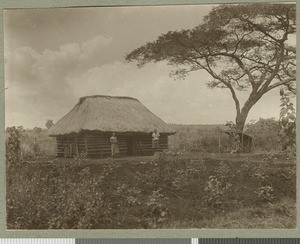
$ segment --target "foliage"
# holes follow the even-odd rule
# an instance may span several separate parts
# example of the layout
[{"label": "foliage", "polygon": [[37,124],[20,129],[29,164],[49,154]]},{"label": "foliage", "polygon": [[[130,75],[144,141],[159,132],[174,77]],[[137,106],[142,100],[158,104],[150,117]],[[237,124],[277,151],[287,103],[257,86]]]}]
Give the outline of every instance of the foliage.
[{"label": "foliage", "polygon": [[6,130],[7,135],[6,142],[6,158],[8,165],[9,166],[13,164],[18,164],[20,161],[21,152],[20,143],[20,133],[18,129],[14,126],[12,127],[8,127]]},{"label": "foliage", "polygon": [[41,132],[34,130],[28,130],[20,133],[20,138],[21,156],[22,160],[35,160],[38,158],[36,157],[43,158],[48,158],[50,159],[56,156],[56,142],[55,138],[49,137],[46,131],[42,130]]},{"label": "foliage", "polygon": [[229,139],[231,151],[231,153],[235,153],[240,151],[241,149],[241,143],[240,138],[238,133],[239,131],[236,125],[231,121],[229,123],[227,120],[226,125],[229,129]]},{"label": "foliage", "polygon": [[[225,130],[227,127],[227,131],[233,131],[228,135],[222,132],[220,152],[227,152],[235,151],[239,150],[238,143],[240,139],[234,131],[236,130],[233,122],[229,121],[228,126],[222,125],[172,125],[177,134],[169,136],[169,148],[172,150],[177,151],[175,150],[190,152],[204,152],[214,153],[219,152],[219,134],[221,129]],[[253,137],[254,141],[254,151],[257,153],[274,153],[281,150],[281,146],[279,133],[280,129],[280,123],[274,118],[267,118],[265,119],[261,118],[257,121],[250,121],[245,128],[245,133]]]},{"label": "foliage", "polygon": [[[204,18],[204,22],[191,30],[171,31],[162,35],[156,40],[134,50],[124,58],[128,61],[137,60],[139,68],[150,62],[166,61],[175,68],[172,74],[182,79],[191,72],[203,70],[210,74],[213,80],[207,85],[211,88],[224,88],[229,89],[235,104],[236,112],[236,124],[242,132],[248,113],[264,94],[277,87],[284,85],[293,90],[296,79],[296,46],[291,46],[287,40],[296,33],[296,4],[276,4],[256,3],[247,4],[221,5],[215,8]],[[241,90],[250,90],[248,98],[242,108],[237,94]]]},{"label": "foliage", "polygon": [[213,152],[217,152],[218,150],[218,136],[216,135],[205,135],[202,137],[191,141],[189,145],[189,150],[193,152]]},{"label": "foliage", "polygon": [[[171,150],[175,150],[193,152],[218,152],[219,148],[218,149],[219,131],[219,125],[172,125],[175,130],[176,130],[176,134],[169,137],[169,147]],[[228,145],[228,137],[222,139],[224,145]],[[222,148],[222,151],[226,151],[226,148]]]},{"label": "foliage", "polygon": [[168,201],[168,197],[165,196],[161,193],[162,189],[157,189],[159,190],[154,190],[149,197],[147,203],[146,201],[146,206],[150,207],[150,216],[148,219],[150,226],[150,228],[157,228],[157,223],[160,223],[164,221],[167,216],[168,209],[167,207]]},{"label": "foliage", "polygon": [[241,170],[244,175],[249,175],[256,180],[259,185],[260,186],[264,185],[265,181],[266,180],[267,180],[269,176],[269,171],[271,167],[272,169],[272,164],[274,161],[275,157],[272,155],[263,155],[261,161],[261,162],[254,163],[249,160],[242,164],[241,166]]},{"label": "foliage", "polygon": [[42,132],[42,128],[38,127],[34,127],[33,131],[36,133],[41,133]]},{"label": "foliage", "polygon": [[23,126],[17,126],[17,128],[19,131],[20,132],[25,132],[25,130]]},{"label": "foliage", "polygon": [[226,195],[228,194],[232,187],[232,184],[228,182],[228,176],[230,172],[228,165],[223,162],[220,162],[217,167],[214,175],[209,176],[206,187],[205,186],[204,191],[206,194],[205,199],[208,204],[213,207],[221,206],[225,203],[226,199]]},{"label": "foliage", "polygon": [[178,150],[174,150],[168,149],[170,150],[165,150],[157,152],[154,153],[153,161],[158,163],[161,162],[167,161],[174,162],[179,162],[180,158],[182,155],[183,154],[182,151]]},{"label": "foliage", "polygon": [[294,229],[296,225],[296,219],[291,218],[291,216],[296,216],[296,205],[294,199],[286,197],[275,203],[266,203],[264,208],[257,207],[255,206],[243,208],[239,208],[234,211],[218,215],[212,218],[201,220],[191,220],[187,219],[180,221],[172,222],[164,228],[170,228],[174,229],[179,228],[183,229],[186,228],[203,228],[207,229],[211,228],[216,229],[273,229],[279,229],[283,228],[290,229]]},{"label": "foliage", "polygon": [[200,177],[202,176],[203,172],[206,172],[206,167],[203,159],[201,157],[200,159],[196,159],[190,160],[191,161],[185,163],[185,167],[181,169],[176,170],[176,173],[172,182],[173,186],[174,186],[178,189],[182,188],[184,185],[184,187],[188,187],[189,185],[195,181],[197,182],[195,183],[202,183],[203,181],[204,180]]},{"label": "foliage", "polygon": [[289,148],[291,152],[295,155],[296,153],[296,112],[293,104],[290,100],[290,99],[289,95],[285,93],[283,89],[280,91],[281,97],[280,101],[281,99],[280,121],[281,129],[280,134],[282,145],[282,149],[285,150]]},{"label": "foliage", "polygon": [[206,198],[206,201],[213,207],[218,206],[223,204],[223,200],[228,190],[232,186],[230,183],[226,183],[224,186],[222,183],[216,176],[210,176],[205,189],[204,190],[209,193],[208,194]]},{"label": "foliage", "polygon": [[47,120],[45,125],[47,129],[49,129],[54,125],[53,120],[47,119],[49,120]]},{"label": "foliage", "polygon": [[33,160],[37,159],[37,155],[35,150],[33,148],[33,144],[27,144],[21,143],[21,156],[22,160]]},{"label": "foliage", "polygon": [[[265,212],[264,217],[268,219],[274,212],[279,220],[288,216],[289,224],[294,217],[285,215],[293,212],[292,208],[285,209],[277,202],[284,198],[290,198],[288,206],[295,200],[296,182],[295,165],[287,165],[271,163],[264,171],[267,177],[263,184],[252,173],[257,170],[258,162],[249,160],[246,165],[253,165],[252,170],[242,170],[241,162],[220,161],[211,159],[194,158],[192,159],[182,159],[178,162],[170,161],[165,161],[158,163],[151,161],[118,161],[111,159],[96,161],[86,161],[79,164],[73,159],[64,159],[54,160],[48,163],[41,161],[21,164],[9,170],[7,180],[13,179],[7,186],[7,220],[9,229],[67,229],[136,228],[163,228],[179,221],[188,221],[189,227],[202,228],[212,226],[208,223],[216,218],[223,218],[228,214],[232,214],[243,209],[252,208],[256,211]],[[240,216],[236,220],[247,226],[243,221],[244,217]],[[271,200],[272,208],[265,204]],[[201,222],[194,223],[195,219]],[[226,224],[226,221],[218,224]]]},{"label": "foliage", "polygon": [[84,162],[88,160],[88,155],[87,151],[81,151],[78,156],[74,156],[74,159],[77,161]]},{"label": "foliage", "polygon": [[264,186],[260,187],[257,191],[254,192],[258,195],[258,199],[263,201],[272,202],[273,198],[274,198],[274,194],[273,191],[274,193],[273,187],[269,186]]},{"label": "foliage", "polygon": [[277,157],[275,155],[271,154],[266,154],[262,159],[263,162],[266,162],[266,164],[270,164],[277,160]]},{"label": "foliage", "polygon": [[221,161],[218,165],[218,167],[216,167],[215,172],[216,176],[221,179],[225,179],[228,178],[228,177],[230,173],[230,169],[229,167],[225,162]]},{"label": "foliage", "polygon": [[255,148],[256,151],[275,152],[280,150],[280,139],[279,135],[280,127],[280,123],[274,118],[267,118],[265,119],[261,118],[257,121],[253,121],[247,124],[246,127],[246,133],[250,135],[254,138]]}]

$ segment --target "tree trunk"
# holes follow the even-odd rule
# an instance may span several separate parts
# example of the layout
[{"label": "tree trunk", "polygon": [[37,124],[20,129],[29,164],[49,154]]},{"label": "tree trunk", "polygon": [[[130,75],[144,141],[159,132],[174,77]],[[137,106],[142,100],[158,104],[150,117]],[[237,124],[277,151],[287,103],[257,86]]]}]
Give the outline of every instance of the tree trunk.
[{"label": "tree trunk", "polygon": [[246,121],[248,115],[248,111],[246,114],[246,112],[242,112],[242,113],[237,114],[236,118],[236,122],[237,130],[243,132]]},{"label": "tree trunk", "polygon": [[249,98],[245,103],[242,109],[241,108],[241,112],[237,113],[236,118],[236,125],[238,130],[242,132],[243,132],[245,125],[248,114],[251,109],[261,97],[263,95],[258,94],[254,94],[252,93],[249,97]]}]

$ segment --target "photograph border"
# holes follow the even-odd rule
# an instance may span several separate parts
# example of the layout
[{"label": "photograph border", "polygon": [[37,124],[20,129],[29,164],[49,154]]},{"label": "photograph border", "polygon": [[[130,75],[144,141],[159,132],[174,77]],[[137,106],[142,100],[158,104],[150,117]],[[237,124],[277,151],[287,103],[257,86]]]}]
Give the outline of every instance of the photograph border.
[{"label": "photograph border", "polygon": [[[300,177],[297,177],[297,229],[208,229],[137,229],[125,230],[121,229],[91,230],[6,230],[6,180],[5,174],[6,170],[5,155],[5,95],[4,72],[3,15],[3,10],[8,9],[37,8],[84,7],[126,6],[183,5],[206,4],[239,3],[266,2],[278,3],[279,2],[296,2],[296,9],[299,17],[296,19],[297,25],[297,49],[299,52],[300,12],[300,5],[296,0],[292,1],[282,1],[266,0],[262,1],[256,0],[251,1],[237,0],[179,0],[110,0],[22,0],[18,1],[0,0],[1,15],[0,38],[1,57],[0,62],[0,89],[1,93],[0,104],[0,123],[1,129],[0,138],[1,142],[0,147],[0,157],[1,161],[0,168],[0,235],[1,238],[83,238],[178,238],[231,238],[235,237],[244,238],[262,238],[266,237],[273,238],[300,238],[300,233],[299,229],[300,223],[300,195],[299,191]],[[299,120],[297,123],[297,151],[300,151],[299,124]],[[300,176],[299,157],[297,152],[297,176]],[[299,55],[297,55],[297,68],[299,68]],[[300,98],[299,89],[297,89],[297,100]],[[297,114],[300,114],[300,109],[297,105]],[[297,80],[299,81],[300,75],[297,71]]]}]

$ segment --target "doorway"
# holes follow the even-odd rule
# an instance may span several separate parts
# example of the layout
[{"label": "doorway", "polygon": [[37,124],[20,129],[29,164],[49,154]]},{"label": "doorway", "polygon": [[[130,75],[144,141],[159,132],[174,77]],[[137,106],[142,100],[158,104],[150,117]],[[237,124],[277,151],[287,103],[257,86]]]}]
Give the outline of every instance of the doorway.
[{"label": "doorway", "polygon": [[127,154],[129,155],[133,155],[134,153],[134,138],[132,137],[128,137],[127,140]]}]

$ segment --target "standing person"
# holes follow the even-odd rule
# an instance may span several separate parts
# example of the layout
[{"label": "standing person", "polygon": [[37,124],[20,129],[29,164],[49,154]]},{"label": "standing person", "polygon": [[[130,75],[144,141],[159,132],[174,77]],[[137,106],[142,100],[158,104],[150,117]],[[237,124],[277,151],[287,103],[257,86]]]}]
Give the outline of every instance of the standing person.
[{"label": "standing person", "polygon": [[156,130],[158,129],[154,129],[154,132],[152,134],[152,146],[155,153],[158,149],[159,147],[159,139],[160,135],[158,131]]},{"label": "standing person", "polygon": [[110,138],[111,146],[111,155],[112,157],[116,156],[119,152],[119,150],[117,138],[114,132]]}]

